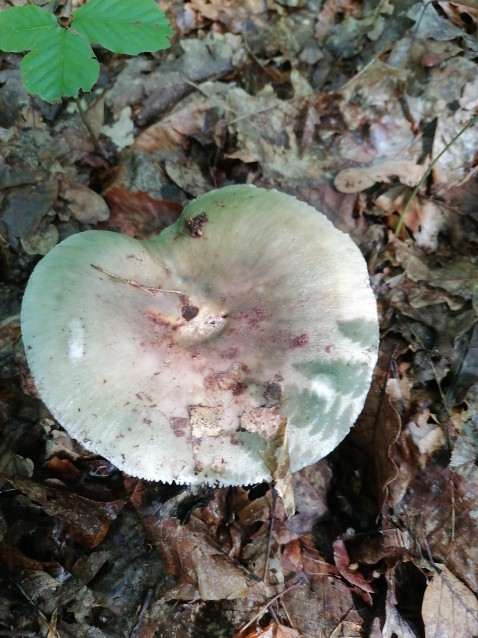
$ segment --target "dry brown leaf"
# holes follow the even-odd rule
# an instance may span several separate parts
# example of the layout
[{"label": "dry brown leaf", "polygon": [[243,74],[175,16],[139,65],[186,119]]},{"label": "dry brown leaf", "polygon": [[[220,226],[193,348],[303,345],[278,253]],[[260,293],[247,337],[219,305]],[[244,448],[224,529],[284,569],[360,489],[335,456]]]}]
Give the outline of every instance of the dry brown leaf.
[{"label": "dry brown leaf", "polygon": [[357,193],[372,187],[375,183],[380,182],[388,183],[394,178],[398,178],[402,183],[408,186],[416,186],[419,182],[427,168],[427,165],[419,165],[412,161],[400,160],[392,160],[369,166],[346,169],[339,172],[334,181],[336,188],[343,193]]},{"label": "dry brown leaf", "polygon": [[21,244],[25,251],[30,255],[45,255],[59,242],[59,233],[57,227],[52,224],[45,223],[45,219],[38,229],[33,234],[21,238]]},{"label": "dry brown leaf", "polygon": [[375,468],[375,480],[377,484],[378,507],[381,508],[387,497],[388,484],[396,477],[397,469],[390,457],[390,448],[396,441],[399,435],[401,427],[401,420],[385,391],[385,384],[388,371],[390,356],[382,349],[379,355],[379,359],[372,383],[363,411],[350,435],[353,444],[360,448],[365,455],[370,459],[371,466]]},{"label": "dry brown leaf", "polygon": [[[435,258],[430,258],[416,250],[414,246],[392,237],[389,245],[393,252],[393,262],[405,269],[406,275],[412,282],[417,283],[423,282],[428,288],[438,288],[458,297],[466,299],[472,299],[476,293],[478,286],[478,272],[475,262],[468,256],[463,256],[459,254],[449,254],[437,264]],[[434,303],[440,303],[444,299],[436,300]]]},{"label": "dry brown leaf", "polygon": [[332,477],[332,471],[326,458],[310,466],[304,468],[298,472],[294,473],[294,495],[298,513],[292,517],[287,526],[290,531],[299,534],[310,532],[315,524],[328,513],[327,495]]},{"label": "dry brown leaf", "polygon": [[15,547],[2,542],[0,542],[0,557],[8,571],[13,573],[17,569],[43,571],[44,567],[43,563],[27,556],[25,554]]},{"label": "dry brown leaf", "polygon": [[193,515],[185,526],[173,517],[159,522],[148,516],[144,518],[149,534],[166,563],[170,573],[176,575],[180,581],[180,585],[168,592],[164,599],[175,599],[190,600],[199,596],[203,600],[240,599],[265,600],[270,593],[269,588],[261,581],[253,576],[239,564],[229,558],[209,535],[207,526]]},{"label": "dry brown leaf", "polygon": [[190,4],[192,9],[207,20],[211,20],[214,22],[220,22],[224,24],[233,32],[241,32],[247,28],[254,16],[264,12],[265,8],[265,4],[264,0],[242,0],[240,3],[235,0],[221,0],[221,2],[204,2],[204,0],[191,0]]},{"label": "dry brown leaf", "polygon": [[[439,154],[446,150],[433,166],[434,190],[440,196],[451,187],[458,186],[474,176],[473,168],[476,162],[475,155],[478,142],[478,127],[472,126],[465,131],[461,132],[473,117],[473,113],[461,108],[452,116],[439,115],[433,143],[432,155],[437,158]],[[476,101],[476,85],[473,85],[474,98]],[[459,134],[459,139],[453,139]]]},{"label": "dry brown leaf", "polygon": [[155,235],[165,226],[175,221],[181,211],[181,205],[175,201],[159,200],[155,199],[145,192],[129,190],[121,185],[111,187],[104,195],[112,214],[108,221],[102,224],[101,228],[114,230],[132,236],[142,238]]},{"label": "dry brown leaf", "polygon": [[333,636],[363,636],[368,611],[366,605],[362,606],[353,598],[351,588],[339,579],[325,575],[317,577],[313,575],[313,581],[310,586],[298,587],[283,597],[283,604],[294,627],[306,638],[329,638]]},{"label": "dry brown leaf", "polygon": [[[439,233],[442,231],[446,221],[446,215],[440,206],[433,201],[417,196],[412,201],[408,208],[404,221],[407,228],[413,232],[416,245],[424,250],[432,252],[437,249]],[[396,213],[401,214],[410,194],[410,190],[406,187],[400,186],[391,188],[377,198],[375,202],[378,207],[390,214]]]},{"label": "dry brown leaf", "polygon": [[106,221],[110,215],[109,209],[103,197],[86,186],[81,184],[70,184],[60,192],[60,196],[68,202],[68,208],[77,220],[83,223],[90,224],[95,224],[101,221]]},{"label": "dry brown leaf", "polygon": [[82,472],[68,459],[63,459],[56,456],[54,456],[44,465],[57,474],[62,479],[66,481],[80,481],[82,477]]},{"label": "dry brown leaf", "polygon": [[359,570],[357,565],[352,563],[348,554],[344,541],[338,538],[333,544],[334,552],[334,557],[335,563],[340,574],[350,583],[369,593],[374,593],[374,588],[370,583],[366,581],[363,575]]},{"label": "dry brown leaf", "polygon": [[255,629],[250,633],[246,634],[248,635],[243,638],[300,638],[304,634],[300,634],[297,630],[277,623],[272,623],[263,629]]},{"label": "dry brown leaf", "polygon": [[363,597],[370,599],[370,595],[344,581],[339,575],[336,567],[328,563],[326,559],[315,547],[315,542],[312,537],[303,535],[301,539],[303,566],[303,572],[307,580],[306,584],[292,588],[282,596],[282,602],[292,626],[306,638],[329,638],[333,636],[357,636],[362,635],[364,625],[367,621],[369,610],[368,604],[360,604],[359,599]]},{"label": "dry brown leaf", "polygon": [[410,538],[426,544],[426,550],[439,561],[446,562],[449,569],[473,591],[478,591],[478,573],[476,569],[478,562],[478,545],[476,541],[476,526],[475,517],[478,488],[478,478],[473,461],[464,469],[465,475],[456,473],[437,464],[436,459],[431,458],[422,470],[419,466],[419,458],[414,450],[405,431],[395,449],[395,459],[400,466],[397,480],[392,483],[386,509],[395,514],[395,523],[384,520],[384,526],[395,525],[397,518],[402,527],[411,534]]},{"label": "dry brown leaf", "polygon": [[181,151],[182,147],[185,143],[185,136],[202,133],[209,124],[207,115],[215,105],[214,97],[210,99],[201,95],[194,95],[193,97],[187,98],[178,104],[174,111],[165,118],[145,129],[135,140],[134,147],[147,152],[169,152],[168,157],[174,159],[177,155],[182,156]]},{"label": "dry brown leaf", "polygon": [[474,638],[478,633],[478,601],[474,594],[450,571],[443,565],[438,565],[439,571],[434,574],[425,591],[422,608],[422,615],[425,627],[425,638]]},{"label": "dry brown leaf", "polygon": [[385,609],[385,615],[386,619],[381,634],[381,638],[417,638],[416,633],[412,630],[410,626],[400,614],[394,605],[387,602]]},{"label": "dry brown leaf", "polygon": [[39,171],[31,171],[28,184],[26,176],[23,184],[8,186],[4,189],[5,194],[2,204],[1,218],[2,226],[1,235],[16,250],[19,246],[19,238],[29,238],[40,226],[46,215],[50,213],[57,197],[58,191],[58,182],[53,179],[47,180],[44,174]]},{"label": "dry brown leaf", "polygon": [[166,160],[164,164],[164,169],[168,176],[179,188],[193,197],[197,197],[203,193],[211,189],[211,181],[203,173],[200,166],[196,160],[186,159],[185,161],[179,162],[170,161]]},{"label": "dry brown leaf", "polygon": [[[475,10],[477,13],[478,11],[478,0],[461,0],[457,1],[453,0],[450,0],[449,3],[450,4],[460,7],[461,6],[465,6]],[[444,2],[439,2],[440,5],[447,4]]]},{"label": "dry brown leaf", "polygon": [[282,419],[278,430],[276,434],[273,438],[268,440],[265,450],[261,453],[272,475],[276,490],[283,502],[286,514],[288,518],[292,517],[295,512],[295,505],[292,474],[290,467],[290,463],[287,444],[287,419]]},{"label": "dry brown leaf", "polygon": [[241,487],[236,487],[234,490],[234,510],[238,521],[242,526],[247,527],[251,526],[258,522],[269,522],[272,511],[272,490],[269,489],[265,494],[257,498],[249,499],[249,491]]},{"label": "dry brown leaf", "polygon": [[20,327],[20,319],[19,315],[14,315],[8,317],[0,322],[0,350],[4,348],[9,345],[12,345],[20,339],[21,332]]},{"label": "dry brown leaf", "polygon": [[302,634],[301,634],[296,630],[292,628],[282,625],[278,625],[276,634],[273,638],[301,638]]},{"label": "dry brown leaf", "polygon": [[440,7],[455,25],[462,28],[464,27],[470,28],[470,24],[472,21],[475,26],[478,19],[478,0],[465,0],[451,1],[439,0],[438,4]]},{"label": "dry brown leaf", "polygon": [[103,541],[109,530],[110,526],[124,506],[124,501],[120,500],[108,502],[99,502],[88,499],[58,488],[54,486],[44,485],[16,476],[7,478],[13,486],[33,501],[41,504],[47,514],[53,517],[57,516],[63,521],[70,535],[78,542],[91,549]]}]

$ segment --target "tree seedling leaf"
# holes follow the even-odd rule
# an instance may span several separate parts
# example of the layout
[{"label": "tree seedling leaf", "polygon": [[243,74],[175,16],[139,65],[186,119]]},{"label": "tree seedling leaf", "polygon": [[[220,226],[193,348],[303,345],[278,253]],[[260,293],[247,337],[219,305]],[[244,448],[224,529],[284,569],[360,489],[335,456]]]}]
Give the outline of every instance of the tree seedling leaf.
[{"label": "tree seedling leaf", "polygon": [[25,85],[30,93],[39,95],[43,99],[47,101],[54,101],[59,99],[63,96],[77,97],[79,90],[89,91],[98,78],[99,74],[99,64],[87,39],[84,35],[75,33],[69,30],[57,27],[45,37],[36,43],[32,51],[26,55],[21,64],[20,68]]},{"label": "tree seedling leaf", "polygon": [[64,97],[77,97],[79,90],[89,91],[99,77],[99,66],[89,43],[96,43],[113,52],[134,55],[143,52],[151,52],[168,47],[172,29],[164,13],[158,9],[154,0],[138,0],[127,2],[123,0],[90,0],[74,13],[70,29],[61,27],[53,14],[36,6],[16,7],[0,12],[0,51],[19,52],[31,49],[23,61],[20,68],[25,85],[29,92],[36,94],[46,101],[54,101]]},{"label": "tree seedling leaf", "polygon": [[134,55],[143,52],[151,52],[169,47],[169,38],[174,34],[163,12],[159,10],[154,0],[138,0],[127,2],[123,0],[90,0],[86,4],[75,11],[72,26],[87,37],[91,43],[96,43],[113,52]]},{"label": "tree seedling leaf", "polygon": [[58,24],[54,15],[34,5],[28,6],[16,7],[0,12],[0,49],[9,52],[21,52],[33,48],[38,41],[44,37],[49,35],[54,30],[58,28]]}]

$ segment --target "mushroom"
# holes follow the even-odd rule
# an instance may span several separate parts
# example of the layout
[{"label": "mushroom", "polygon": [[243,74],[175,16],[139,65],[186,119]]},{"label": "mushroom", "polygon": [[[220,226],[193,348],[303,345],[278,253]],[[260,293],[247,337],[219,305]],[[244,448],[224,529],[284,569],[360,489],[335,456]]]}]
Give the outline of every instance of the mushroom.
[{"label": "mushroom", "polygon": [[109,231],[87,231],[68,237],[38,263],[29,281],[21,308],[22,332],[29,367],[41,398],[59,423],[86,448],[107,458],[125,473],[149,480],[195,484],[240,485],[272,479],[265,450],[285,421],[291,470],[295,471],[324,457],[345,437],[364,405],[378,351],[377,306],[370,286],[365,260],[351,238],[335,228],[325,216],[289,195],[245,185],[224,187],[201,196],[187,206],[178,221],[153,239],[142,241]]}]

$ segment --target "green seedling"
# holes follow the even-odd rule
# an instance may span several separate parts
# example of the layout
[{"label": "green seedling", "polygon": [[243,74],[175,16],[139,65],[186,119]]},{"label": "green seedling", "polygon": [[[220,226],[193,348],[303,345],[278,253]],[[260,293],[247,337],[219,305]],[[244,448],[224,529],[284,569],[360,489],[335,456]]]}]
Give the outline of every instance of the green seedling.
[{"label": "green seedling", "polygon": [[134,55],[144,52],[152,52],[169,47],[169,40],[173,32],[167,19],[154,0],[89,0],[86,4],[75,10],[67,28],[61,26],[53,14],[34,5],[16,7],[4,10],[0,14],[0,50],[7,52],[18,52],[29,51],[22,61],[20,69],[25,86],[30,93],[38,95],[45,101],[52,102],[65,97],[77,97],[79,90],[90,91],[98,78],[100,67],[90,44],[97,44],[112,52]]}]

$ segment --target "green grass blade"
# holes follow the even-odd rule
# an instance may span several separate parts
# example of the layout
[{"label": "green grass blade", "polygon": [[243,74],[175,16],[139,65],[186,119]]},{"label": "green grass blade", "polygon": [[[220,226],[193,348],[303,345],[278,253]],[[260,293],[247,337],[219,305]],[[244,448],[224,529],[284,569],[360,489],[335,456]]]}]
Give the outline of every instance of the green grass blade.
[{"label": "green grass blade", "polygon": [[143,52],[153,52],[170,46],[169,39],[173,33],[170,25],[164,13],[158,9],[155,0],[91,0],[76,10],[72,22],[72,27],[85,35],[91,43],[96,43],[113,52],[134,55]]},{"label": "green grass blade", "polygon": [[5,9],[0,12],[0,49],[9,52],[21,52],[33,48],[37,41],[46,36],[59,26],[54,15],[34,5]]},{"label": "green grass blade", "polygon": [[418,183],[412,191],[407,200],[399,218],[394,234],[398,236],[401,231],[405,219],[409,209],[414,199],[424,184],[425,184],[435,165],[448,150],[459,138],[467,129],[478,123],[478,115],[475,115],[452,139],[432,161]]},{"label": "green grass blade", "polygon": [[99,64],[95,58],[93,51],[86,37],[80,34],[76,34],[68,30],[59,27],[36,44],[30,53],[26,55],[21,64],[20,68],[25,85],[30,93],[36,94],[46,101],[53,101],[58,100],[63,96],[77,96],[79,90],[89,91],[99,76]]}]

